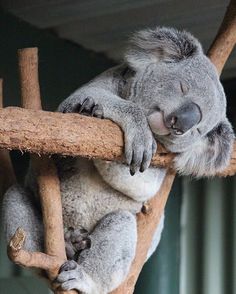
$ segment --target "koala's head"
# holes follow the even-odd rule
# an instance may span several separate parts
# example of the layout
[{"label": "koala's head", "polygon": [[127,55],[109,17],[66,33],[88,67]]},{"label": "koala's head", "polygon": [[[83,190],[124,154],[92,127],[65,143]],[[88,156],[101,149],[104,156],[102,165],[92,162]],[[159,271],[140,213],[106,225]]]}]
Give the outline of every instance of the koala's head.
[{"label": "koala's head", "polygon": [[175,161],[176,167],[180,172],[197,176],[212,175],[221,170],[229,163],[234,137],[232,128],[226,117],[226,98],[215,67],[204,54],[200,43],[191,34],[168,28],[155,28],[141,31],[135,34],[131,40],[131,44],[126,54],[126,61],[133,73],[126,86],[129,94],[129,99],[140,105],[145,111],[151,128],[155,136],[167,149],[178,154]]}]

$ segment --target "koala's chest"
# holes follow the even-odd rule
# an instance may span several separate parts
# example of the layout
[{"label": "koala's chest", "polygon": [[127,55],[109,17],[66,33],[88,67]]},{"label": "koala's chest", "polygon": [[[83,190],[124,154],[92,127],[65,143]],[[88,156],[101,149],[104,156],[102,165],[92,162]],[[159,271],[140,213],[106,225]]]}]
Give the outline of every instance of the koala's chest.
[{"label": "koala's chest", "polygon": [[63,209],[63,213],[64,225],[67,227],[75,227],[81,226],[90,231],[102,217],[111,212],[121,209],[128,210],[135,213],[139,212],[143,204],[128,197],[117,191],[107,184],[98,173],[92,162],[85,159],[79,159],[77,162],[75,167],[70,167],[69,171],[64,171],[61,177],[61,189]]}]

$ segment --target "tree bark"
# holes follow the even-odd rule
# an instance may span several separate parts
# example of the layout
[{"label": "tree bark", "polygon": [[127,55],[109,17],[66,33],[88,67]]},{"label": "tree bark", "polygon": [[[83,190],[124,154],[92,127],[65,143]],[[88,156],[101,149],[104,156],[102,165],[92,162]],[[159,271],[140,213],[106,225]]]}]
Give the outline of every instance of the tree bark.
[{"label": "tree bark", "polygon": [[[64,232],[61,201],[60,185],[56,169],[52,160],[44,155],[41,159],[38,155],[32,155],[31,158],[32,165],[35,171],[37,179],[42,211],[44,227],[44,242],[46,254],[38,253],[31,253],[31,258],[27,260],[32,263],[40,261],[39,255],[41,255],[45,262],[48,260],[51,261],[55,260],[55,262],[48,263],[47,269],[48,275],[51,280],[55,279],[58,274],[58,271],[63,262],[66,261],[66,257],[64,237]],[[38,71],[38,48],[27,48],[18,51],[19,61],[19,67],[21,86],[21,98],[23,106],[34,110],[41,110],[42,108],[41,104]],[[67,292],[55,290],[54,293],[66,293],[75,294],[75,291],[67,291]],[[21,250],[17,252],[26,255],[25,251]],[[42,263],[37,265],[40,269]]]},{"label": "tree bark", "polygon": [[[121,160],[123,152],[123,134],[119,127],[111,121],[88,117],[77,114],[67,114],[57,113],[12,107],[9,107],[4,109],[0,109],[0,147],[10,149],[18,149],[29,152],[41,154],[51,154],[55,153],[64,155],[77,156],[84,156],[90,158],[100,158],[110,160]],[[152,162],[162,165],[170,161],[171,155],[165,156],[167,151],[160,147],[158,152],[161,152],[161,155],[154,158]]]},{"label": "tree bark", "polygon": [[221,74],[221,72],[229,56],[235,45],[236,41],[236,0],[231,0],[227,8],[224,18],[216,36],[209,49],[207,54],[210,59],[217,69],[219,74]]},{"label": "tree bark", "polygon": [[56,271],[61,265],[64,261],[65,260],[56,256],[51,256],[47,254],[39,252],[30,252],[23,249],[25,240],[27,238],[27,234],[22,228],[18,228],[14,235],[12,237],[8,246],[8,254],[9,258],[17,264],[23,267],[32,268],[39,268],[43,270],[50,271]]},{"label": "tree bark", "polygon": [[[9,187],[16,182],[16,178],[12,164],[10,156],[9,151],[4,149],[0,149],[0,195],[0,200],[1,198]],[[3,81],[4,80],[0,79],[0,109],[3,108]]]},{"label": "tree bark", "polygon": [[[100,158],[106,160],[122,160],[123,152],[123,134],[119,127],[111,121],[88,117],[77,114],[66,114],[17,108],[18,107],[9,107],[0,110],[0,147],[10,149],[17,149],[24,151],[41,154],[58,154],[74,156],[81,156],[89,158]],[[152,165],[163,167],[172,167],[172,161],[175,154],[168,153],[159,143],[156,155],[152,158]],[[224,174],[224,176],[236,173],[236,148],[234,148],[231,164]]]}]

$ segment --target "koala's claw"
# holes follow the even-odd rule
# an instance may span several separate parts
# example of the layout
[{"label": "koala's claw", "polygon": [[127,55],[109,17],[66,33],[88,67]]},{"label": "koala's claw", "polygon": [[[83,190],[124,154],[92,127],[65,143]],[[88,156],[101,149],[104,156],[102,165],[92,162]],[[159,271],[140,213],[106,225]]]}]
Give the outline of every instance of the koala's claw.
[{"label": "koala's claw", "polygon": [[95,104],[95,103],[93,99],[94,98],[88,97],[81,103],[77,104],[76,108],[76,112],[87,115],[100,118],[103,118],[103,109],[101,105],[99,104]]},{"label": "koala's claw", "polygon": [[150,156],[149,158],[147,152],[144,152],[143,157],[143,158],[139,171],[141,172],[143,172],[149,167],[151,160]]},{"label": "koala's claw", "polygon": [[142,163],[143,155],[143,154],[142,150],[138,149],[133,151],[133,154],[130,166],[130,174],[133,175],[139,170]]},{"label": "koala's claw", "polygon": [[97,104],[95,104],[92,110],[91,115],[91,116],[103,119],[104,118],[103,109],[101,105]]},{"label": "koala's claw", "polygon": [[141,136],[137,137],[137,139],[133,141],[132,147],[133,148],[129,147],[128,141],[126,144],[126,153],[125,151],[127,163],[130,167],[130,173],[133,177],[138,171],[143,172],[150,166],[151,160],[156,151],[157,146],[156,142],[152,136],[151,132],[147,138]]},{"label": "koala's claw", "polygon": [[73,260],[69,260],[64,263],[62,265],[59,270],[59,274],[64,271],[75,270],[78,264]]},{"label": "koala's claw", "polygon": [[126,162],[130,168],[130,174],[133,175],[138,171],[143,172],[149,167],[153,155],[156,151],[157,145],[152,132],[149,125],[145,114],[142,109],[134,107],[130,107],[127,117],[122,127],[124,132],[125,146],[125,156]]},{"label": "koala's claw", "polygon": [[87,231],[83,229],[77,229],[69,228],[65,233],[64,235],[65,241],[66,250],[67,258],[76,260],[77,259],[79,254],[82,250],[90,248],[91,244],[91,241],[89,237],[88,236],[88,231]]},{"label": "koala's claw", "polygon": [[157,149],[157,144],[155,140],[156,139],[153,139],[152,148],[152,152],[151,156],[149,155],[151,154],[146,151],[144,152],[143,157],[142,163],[140,168],[139,171],[142,172],[143,172],[150,166],[152,158],[155,154]]},{"label": "koala's claw", "polygon": [[90,113],[92,108],[93,108],[95,104],[93,99],[91,97],[87,97],[82,103],[77,104],[77,112],[82,113],[84,111],[86,113]]},{"label": "koala's claw", "polygon": [[67,103],[69,104],[64,105],[62,112],[65,113],[78,113],[86,115],[100,118],[104,118],[104,116],[103,107],[99,104],[95,103],[93,98],[89,97],[85,97],[87,98],[80,98],[78,102],[75,104]]}]

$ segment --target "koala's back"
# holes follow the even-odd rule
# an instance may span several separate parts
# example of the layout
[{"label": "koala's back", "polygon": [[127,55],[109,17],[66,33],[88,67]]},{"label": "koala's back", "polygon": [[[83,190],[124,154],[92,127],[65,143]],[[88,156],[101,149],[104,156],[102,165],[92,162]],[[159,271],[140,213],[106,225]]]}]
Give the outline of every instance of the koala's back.
[{"label": "koala's back", "polygon": [[134,200],[117,191],[107,184],[102,178],[91,160],[80,158],[62,161],[58,166],[60,180],[62,200],[64,225],[67,227],[72,227],[76,228],[80,226],[90,231],[102,217],[111,212],[121,209],[130,211],[136,213],[140,211],[143,204]]}]

